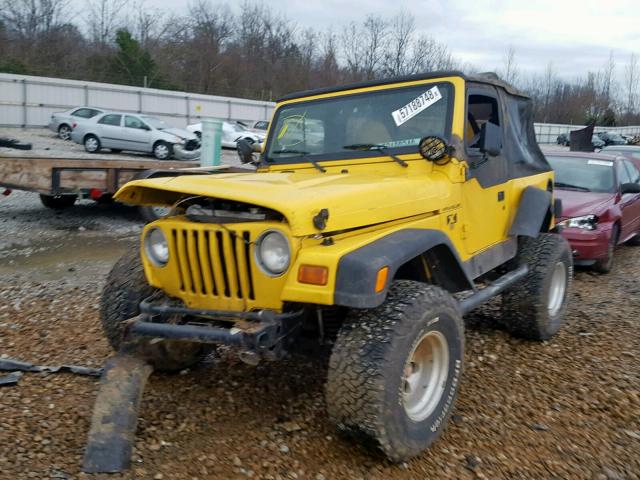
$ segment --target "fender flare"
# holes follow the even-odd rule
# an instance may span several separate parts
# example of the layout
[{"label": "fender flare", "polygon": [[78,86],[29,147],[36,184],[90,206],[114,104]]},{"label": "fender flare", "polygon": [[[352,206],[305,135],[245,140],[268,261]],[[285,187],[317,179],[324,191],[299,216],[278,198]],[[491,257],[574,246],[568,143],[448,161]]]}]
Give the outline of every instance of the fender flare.
[{"label": "fender flare", "polygon": [[[400,267],[411,260],[437,247],[439,249],[437,269],[447,269],[447,275],[453,279],[452,284],[455,291],[473,288],[473,283],[449,238],[442,231],[425,229],[405,229],[390,234],[345,255],[339,260],[334,293],[334,304],[354,308],[373,308],[383,303],[392,279]],[[385,266],[390,267],[385,287],[379,294],[374,291],[378,271]]]},{"label": "fender flare", "polygon": [[524,190],[514,219],[509,231],[509,236],[526,236],[534,238],[545,228],[544,224],[545,220],[550,213],[558,214],[556,210],[562,206],[552,204],[552,192],[531,186],[527,186]]}]

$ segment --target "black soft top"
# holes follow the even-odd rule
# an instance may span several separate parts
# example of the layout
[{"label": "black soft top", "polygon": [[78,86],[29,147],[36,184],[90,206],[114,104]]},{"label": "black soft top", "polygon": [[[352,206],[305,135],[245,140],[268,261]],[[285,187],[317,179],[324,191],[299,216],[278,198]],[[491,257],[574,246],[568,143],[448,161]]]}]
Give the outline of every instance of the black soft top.
[{"label": "black soft top", "polygon": [[291,93],[278,99],[277,102],[317,95],[368,87],[421,80],[437,79],[443,77],[460,77],[469,82],[486,84],[498,87],[504,89],[507,93],[521,97],[529,98],[529,96],[518,90],[511,85],[503,81],[494,72],[489,72],[472,75],[467,75],[460,71],[440,71],[428,72],[410,75],[393,77],[371,81],[352,83],[349,84],[315,89]]}]

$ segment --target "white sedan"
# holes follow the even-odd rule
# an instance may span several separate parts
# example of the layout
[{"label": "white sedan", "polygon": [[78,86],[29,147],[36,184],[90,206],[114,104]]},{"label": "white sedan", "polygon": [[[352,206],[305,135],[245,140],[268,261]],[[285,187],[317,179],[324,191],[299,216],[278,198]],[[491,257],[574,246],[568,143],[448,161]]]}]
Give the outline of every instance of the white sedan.
[{"label": "white sedan", "polygon": [[[237,149],[237,142],[242,139],[249,141],[249,143],[262,143],[265,138],[264,134],[257,133],[250,130],[240,123],[234,122],[222,121],[222,136],[221,143],[222,147]],[[200,123],[187,126],[187,130],[201,137],[202,131],[202,124]]]}]

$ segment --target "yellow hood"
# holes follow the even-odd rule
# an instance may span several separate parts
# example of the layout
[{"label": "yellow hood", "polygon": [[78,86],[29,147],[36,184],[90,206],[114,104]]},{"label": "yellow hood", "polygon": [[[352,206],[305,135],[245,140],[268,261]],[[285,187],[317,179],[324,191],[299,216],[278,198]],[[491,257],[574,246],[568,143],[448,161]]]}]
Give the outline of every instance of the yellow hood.
[{"label": "yellow hood", "polygon": [[323,233],[371,225],[439,210],[458,203],[457,199],[451,198],[451,183],[440,173],[387,176],[373,173],[326,173],[322,175],[296,171],[290,172],[250,173],[237,173],[206,175],[191,175],[130,181],[118,191],[115,197],[120,202],[131,204],[162,205],[172,204],[181,198],[188,196],[201,196],[231,200],[265,207],[279,212],[285,216],[294,235],[299,236],[320,233],[313,225],[313,217],[322,209],[329,210],[329,217]]}]

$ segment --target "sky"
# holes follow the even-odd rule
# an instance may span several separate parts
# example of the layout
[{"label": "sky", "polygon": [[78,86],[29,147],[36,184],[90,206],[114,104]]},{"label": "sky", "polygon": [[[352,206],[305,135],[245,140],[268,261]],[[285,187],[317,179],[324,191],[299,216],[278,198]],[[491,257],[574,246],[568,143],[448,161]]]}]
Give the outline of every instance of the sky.
[{"label": "sky", "polygon": [[[523,72],[542,73],[550,61],[558,75],[568,79],[602,68],[613,51],[619,76],[633,51],[640,56],[640,0],[409,0],[269,0],[266,4],[300,25],[323,31],[331,28],[337,33],[350,21],[361,22],[369,13],[390,18],[403,9],[414,15],[419,30],[446,44],[457,59],[474,65],[482,71],[499,69],[504,63],[505,54],[511,44],[515,50],[517,67]],[[148,5],[178,12],[190,3],[186,0],[145,0]],[[228,0],[230,6],[241,4],[240,0]],[[215,3],[224,3],[217,0],[209,0]]]}]

